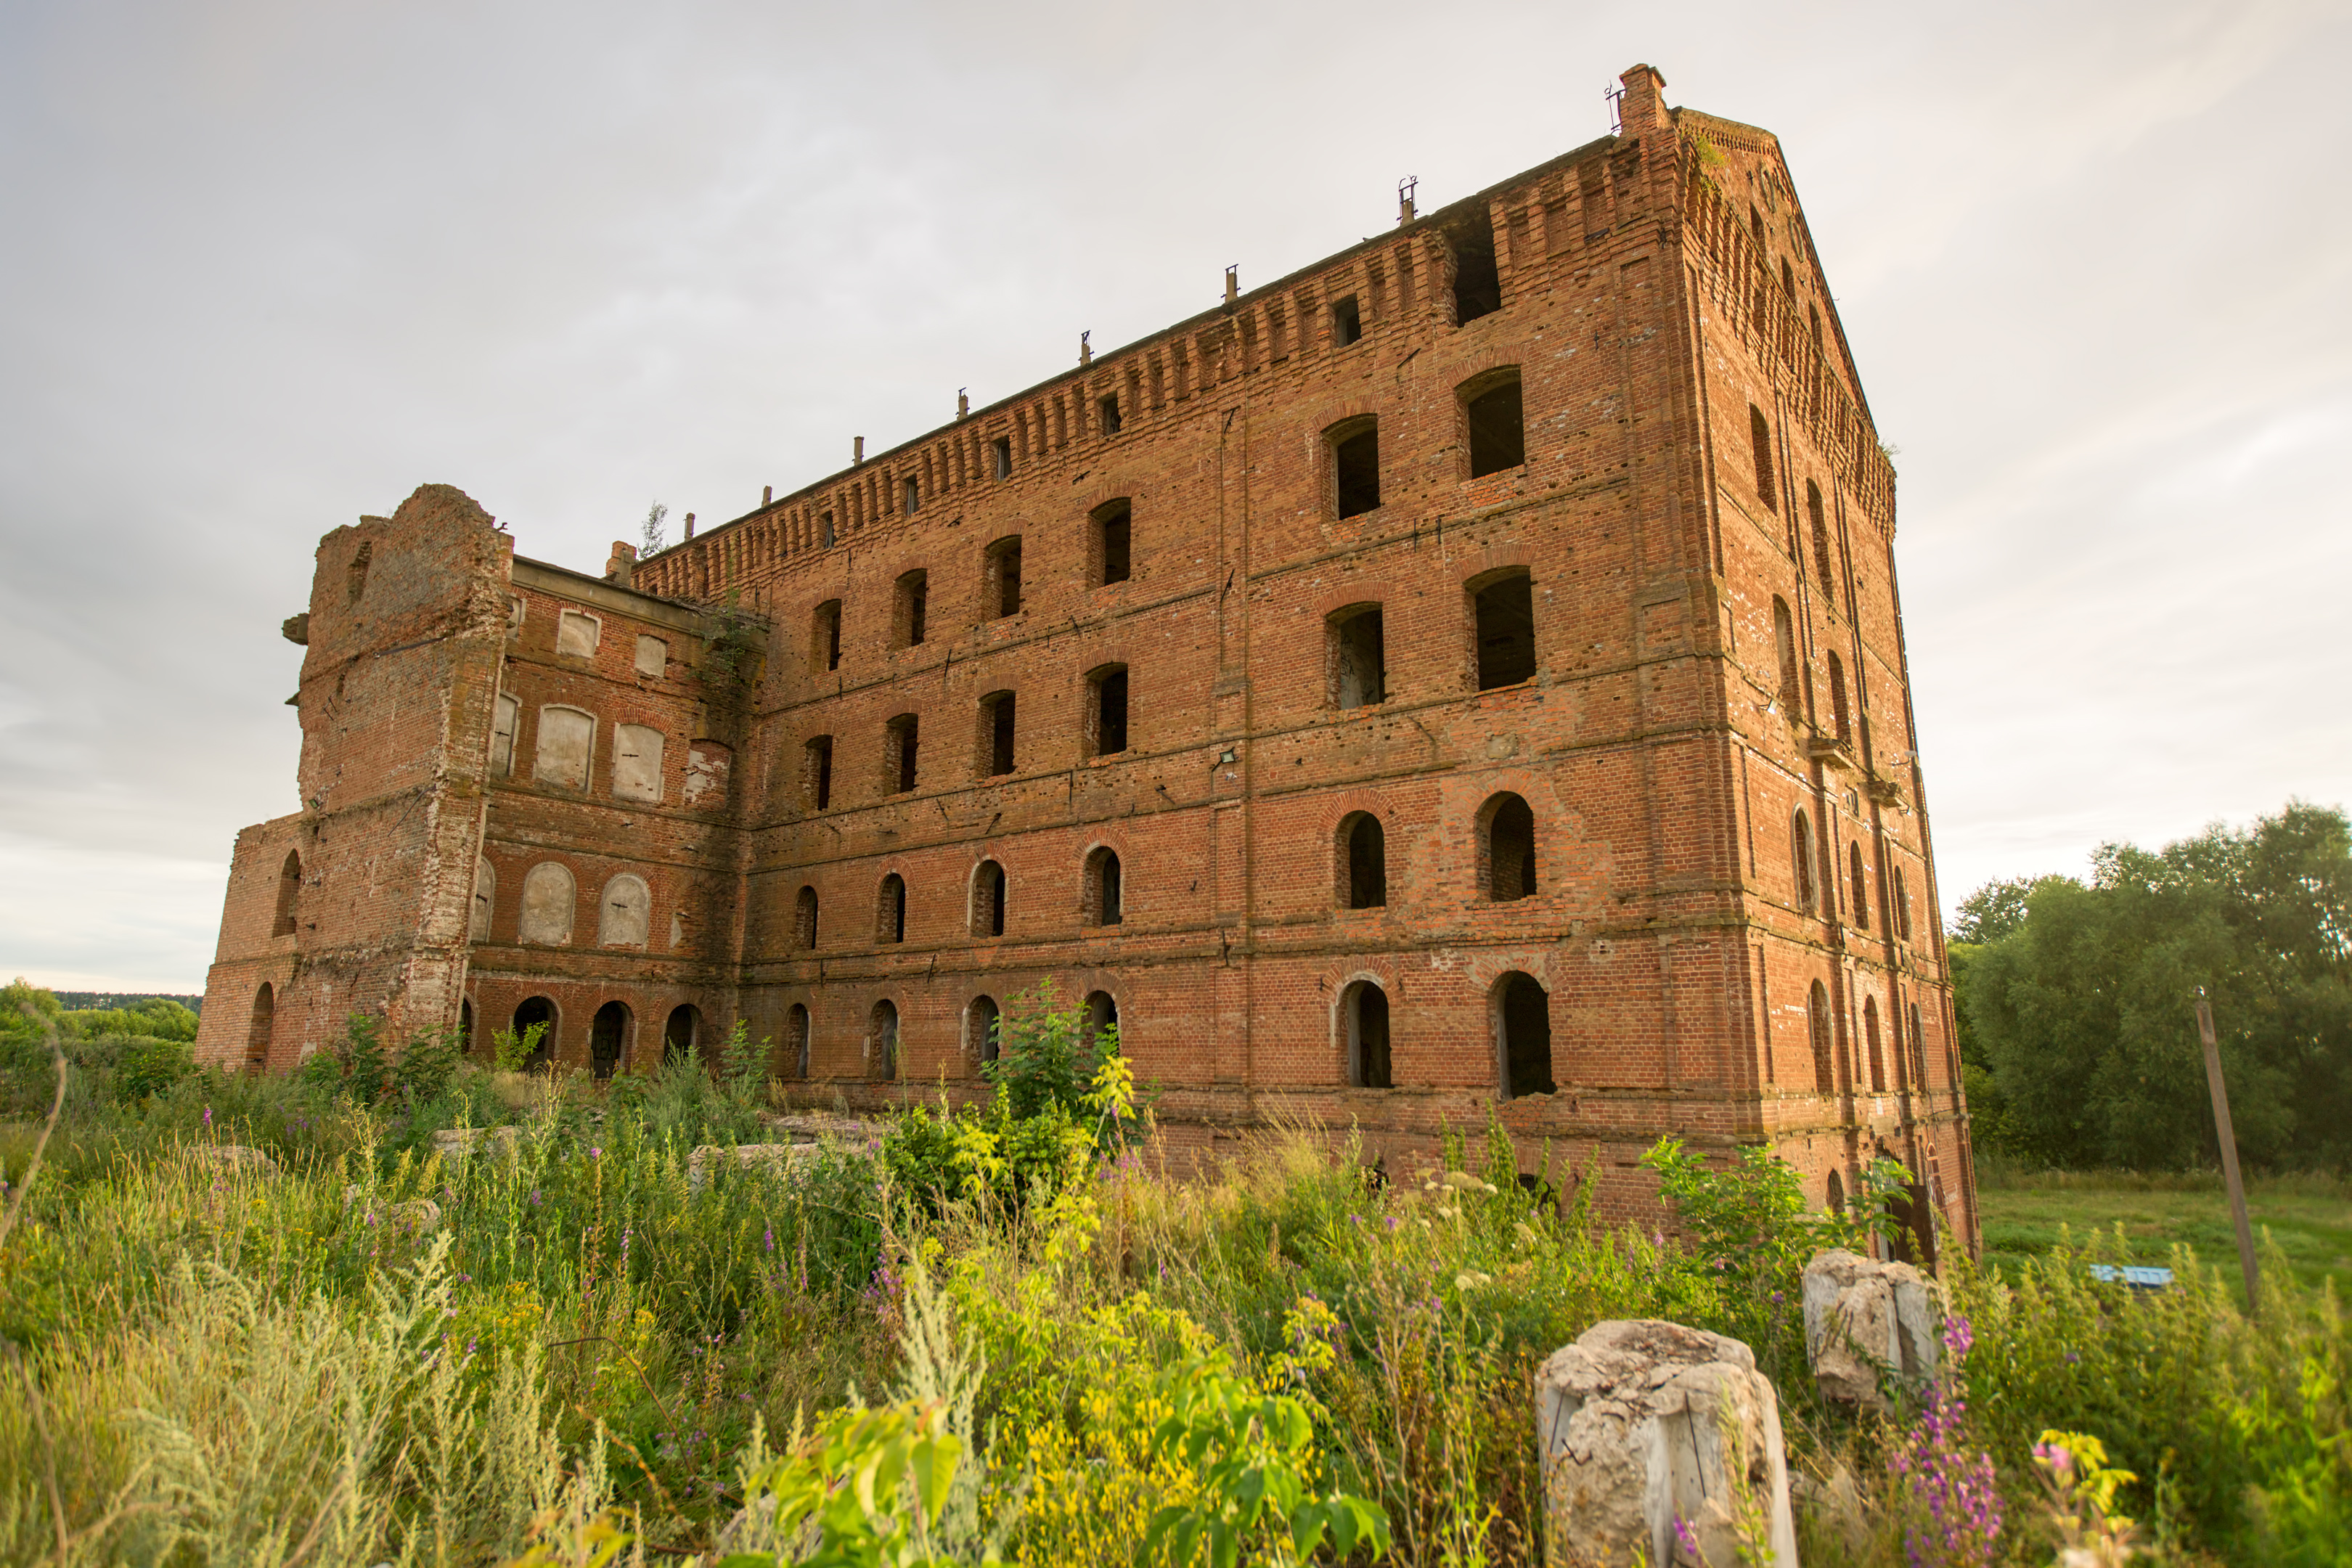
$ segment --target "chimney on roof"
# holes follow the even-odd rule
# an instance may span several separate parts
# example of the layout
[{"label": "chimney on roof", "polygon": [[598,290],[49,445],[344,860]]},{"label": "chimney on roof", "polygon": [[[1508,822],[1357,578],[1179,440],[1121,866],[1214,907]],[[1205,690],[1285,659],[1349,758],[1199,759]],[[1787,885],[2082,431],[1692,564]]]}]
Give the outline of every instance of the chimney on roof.
[{"label": "chimney on roof", "polygon": [[772,503],[772,486],[763,486],[761,505],[764,509]]},{"label": "chimney on roof", "polygon": [[612,552],[605,565],[604,578],[624,589],[632,586],[633,570],[637,559],[637,548],[626,542],[615,541],[611,546]]},{"label": "chimney on roof", "polygon": [[865,459],[865,437],[861,436],[854,437],[853,461],[854,466],[862,465]]},{"label": "chimney on roof", "polygon": [[1665,129],[1670,122],[1661,92],[1666,81],[1661,73],[1648,64],[1636,64],[1622,74],[1620,79],[1624,90],[1620,105],[1621,136],[1636,140],[1651,131]]},{"label": "chimney on roof", "polygon": [[690,541],[694,537],[695,521],[695,513],[689,512],[686,514],[684,524],[684,538]]}]

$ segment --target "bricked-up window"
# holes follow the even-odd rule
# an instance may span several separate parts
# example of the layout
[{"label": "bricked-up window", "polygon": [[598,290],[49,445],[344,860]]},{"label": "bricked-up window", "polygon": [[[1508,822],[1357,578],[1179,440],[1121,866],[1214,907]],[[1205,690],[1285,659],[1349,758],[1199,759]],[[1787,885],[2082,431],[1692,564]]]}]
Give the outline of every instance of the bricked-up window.
[{"label": "bricked-up window", "polygon": [[818,945],[819,898],[814,887],[803,885],[798,891],[795,901],[793,933],[793,946],[802,951],[814,951]]},{"label": "bricked-up window", "polygon": [[997,540],[989,546],[984,556],[982,595],[985,618],[999,618],[1020,614],[1022,607],[1022,536],[1014,535]]},{"label": "bricked-up window", "polygon": [[918,512],[920,503],[920,492],[919,481],[915,477],[909,476],[901,480],[901,508],[904,514],[911,516]]},{"label": "bricked-up window", "polygon": [[1376,419],[1367,416],[1334,426],[1325,434],[1330,455],[1335,513],[1341,520],[1378,510],[1381,503],[1379,442]]},{"label": "bricked-up window", "polygon": [[543,862],[533,867],[527,875],[523,888],[518,935],[521,942],[547,945],[568,945],[572,940],[576,907],[576,884],[570,869],[558,862]]},{"label": "bricked-up window", "polygon": [[294,934],[298,928],[298,910],[302,874],[299,852],[289,850],[281,866],[277,889],[276,905],[271,934],[276,937]]},{"label": "bricked-up window", "polygon": [[1478,871],[1482,889],[1489,901],[1513,901],[1537,893],[1535,826],[1531,808],[1517,793],[1504,792],[1489,798],[1481,808],[1477,820]]},{"label": "bricked-up window", "polygon": [[817,606],[813,615],[810,664],[813,671],[832,672],[838,668],[841,658],[841,635],[842,604],[838,599],[824,602]]},{"label": "bricked-up window", "polygon": [[821,811],[829,807],[832,790],[834,752],[834,739],[829,734],[811,738],[804,743],[803,767],[803,796],[809,808]]},{"label": "bricked-up window", "polygon": [[698,1009],[690,1005],[681,1005],[672,1009],[665,1024],[663,1062],[665,1066],[683,1061],[699,1047],[700,1016]]},{"label": "bricked-up window", "polygon": [[249,1023],[246,1063],[248,1072],[257,1075],[265,1069],[274,1027],[274,991],[271,984],[264,983],[256,992]]},{"label": "bricked-up window", "polygon": [[612,792],[615,798],[657,804],[663,797],[664,738],[659,731],[647,726],[621,724],[614,726],[612,773]]},{"label": "bricked-up window", "polygon": [[1005,927],[1007,884],[1004,870],[999,863],[992,859],[982,861],[971,878],[969,923],[971,934],[978,939],[1003,936]]},{"label": "bricked-up window", "polygon": [[1822,984],[1817,980],[1811,984],[1807,1005],[1807,1026],[1813,1063],[1816,1092],[1824,1094],[1832,1092],[1834,1086],[1832,1058],[1832,1029],[1828,994]]},{"label": "bricked-up window", "polygon": [[1829,651],[1825,659],[1831,698],[1834,735],[1840,741],[1850,740],[1850,718],[1844,673],[1842,662],[1837,653]]},{"label": "bricked-up window", "polygon": [[1379,819],[1368,812],[1354,812],[1343,818],[1339,829],[1337,864],[1339,873],[1338,901],[1341,909],[1359,910],[1381,908],[1386,905],[1384,831]]},{"label": "bricked-up window", "polygon": [[917,787],[919,723],[918,715],[908,713],[896,716],[887,722],[885,742],[885,770],[887,793],[901,794],[911,792]]},{"label": "bricked-up window", "polygon": [[1084,866],[1081,917],[1083,924],[1090,926],[1118,925],[1123,922],[1122,868],[1118,856],[1107,847],[1097,847],[1089,853]]},{"label": "bricked-up window", "polygon": [[1089,575],[1093,585],[1105,586],[1130,580],[1132,502],[1123,498],[1098,507],[1089,517]]},{"label": "bricked-up window", "polygon": [[907,889],[903,878],[894,872],[883,878],[878,890],[875,938],[877,943],[902,943],[905,939],[907,910]]},{"label": "bricked-up window", "polygon": [[489,940],[495,906],[496,889],[496,871],[486,858],[478,856],[469,926],[469,939],[478,942]]},{"label": "bricked-up window", "polygon": [[624,873],[608,879],[600,900],[598,945],[645,947],[649,940],[651,899],[647,884],[635,875]]},{"label": "bricked-up window", "polygon": [[1351,345],[1363,338],[1362,321],[1357,297],[1351,294],[1332,302],[1329,309],[1332,342],[1335,347]]},{"label": "bricked-up window", "polygon": [[1341,710],[1380,704],[1385,700],[1384,626],[1381,606],[1375,605],[1350,605],[1334,613],[1326,620],[1326,668],[1328,700]]},{"label": "bricked-up window", "polygon": [[1792,723],[1802,717],[1801,677],[1792,615],[1785,600],[1776,595],[1772,601],[1773,627],[1779,681],[1778,700],[1784,716]]},{"label": "bricked-up window", "polygon": [[1000,1056],[1001,1009],[992,997],[982,994],[971,999],[964,1012],[964,1048],[968,1056],[982,1063],[996,1061]]},{"label": "bricked-up window", "polygon": [[1517,366],[1486,374],[1463,385],[1460,395],[1465,427],[1470,475],[1473,479],[1522,466],[1525,460],[1525,433],[1521,383]]},{"label": "bricked-up window", "polygon": [[1111,1054],[1117,1054],[1118,1049],[1118,1010],[1114,997],[1107,991],[1097,990],[1088,994],[1085,1001],[1085,1016],[1081,1026],[1081,1037],[1091,1045],[1098,1045]]},{"label": "bricked-up window", "polygon": [[1496,982],[1492,1003],[1501,1098],[1507,1100],[1533,1094],[1549,1094],[1556,1090],[1548,994],[1538,981],[1522,972],[1510,972]]},{"label": "bricked-up window", "polygon": [[1129,673],[1126,665],[1107,665],[1088,673],[1087,678],[1087,695],[1084,740],[1087,754],[1096,758],[1125,752],[1129,744]]},{"label": "bricked-up window", "polygon": [[1453,308],[1455,325],[1459,326],[1501,309],[1502,300],[1491,214],[1481,208],[1447,221],[1442,227],[1454,260]]},{"label": "bricked-up window", "polygon": [[1811,533],[1820,590],[1826,606],[1835,609],[1837,597],[1836,578],[1822,494],[1816,483],[1809,479],[1806,483],[1806,504],[1811,524]]},{"label": "bricked-up window", "polygon": [[516,733],[519,724],[520,703],[516,697],[501,693],[496,700],[490,760],[492,777],[511,777]]},{"label": "bricked-up window", "polygon": [[634,668],[636,674],[650,679],[660,679],[667,671],[668,645],[665,639],[639,634],[636,638]]},{"label": "bricked-up window", "polygon": [[999,480],[1009,479],[1013,471],[1013,445],[1010,437],[1001,437],[992,440],[991,448],[993,478]]},{"label": "bricked-up window", "polygon": [[927,628],[928,575],[924,570],[914,570],[901,574],[897,581],[894,597],[893,646],[901,648],[920,646],[925,640]]},{"label": "bricked-up window", "polygon": [[526,1058],[521,1069],[526,1072],[546,1071],[555,1059],[559,1047],[560,1013],[553,1002],[544,995],[534,995],[524,1000],[516,1009],[511,1025],[512,1033],[520,1041],[534,1027],[543,1026],[540,1040]]},{"label": "bricked-up window", "polygon": [[1347,1084],[1355,1088],[1385,1089],[1392,1087],[1389,1000],[1383,989],[1373,982],[1359,980],[1349,984],[1341,994],[1341,1014]]},{"label": "bricked-up window", "polygon": [[785,1016],[782,1049],[791,1073],[799,1079],[805,1080],[811,1076],[811,1033],[809,1010],[804,1004],[794,1003],[788,1008]]},{"label": "bricked-up window", "polygon": [[899,1058],[899,1019],[898,1010],[891,1001],[885,999],[877,1002],[870,1013],[865,1043],[868,1076],[881,1081],[895,1081],[898,1076]]},{"label": "bricked-up window", "polygon": [[1015,694],[1008,690],[987,693],[979,701],[978,747],[979,774],[984,778],[1002,776],[1015,772],[1015,742],[1017,709]]},{"label": "bricked-up window", "polygon": [[1117,435],[1123,428],[1118,397],[1115,394],[1103,396],[1097,401],[1102,433],[1107,436]]},{"label": "bricked-up window", "polygon": [[555,652],[567,657],[590,658],[597,652],[601,636],[601,623],[598,617],[578,611],[566,609],[560,614]]},{"label": "bricked-up window", "polygon": [[1875,998],[1865,998],[1864,1016],[1865,1058],[1870,1089],[1874,1094],[1885,1093],[1886,1082],[1882,1047],[1880,1022]]},{"label": "bricked-up window", "polygon": [[1751,404],[1749,409],[1751,420],[1751,439],[1757,492],[1769,510],[1777,513],[1778,507],[1772,451],[1773,437],[1769,422],[1760,409]]},{"label": "bricked-up window", "polygon": [[1800,808],[1793,815],[1791,822],[1791,858],[1794,902],[1799,910],[1808,911],[1813,910],[1815,900],[1814,854],[1812,834],[1807,813]]},{"label": "bricked-up window", "polygon": [[1533,678],[1537,668],[1531,579],[1525,568],[1512,568],[1487,578],[1475,579],[1468,584],[1478,690],[1484,691],[1517,684]]},{"label": "bricked-up window", "polygon": [[619,1068],[625,1056],[633,1023],[633,1014],[625,1004],[616,1000],[606,1002],[598,1009],[592,1021],[590,1049],[593,1076],[597,1079],[609,1079]]},{"label": "bricked-up window", "polygon": [[534,776],[537,781],[569,789],[584,790],[588,785],[596,720],[586,711],[568,707],[550,706],[541,708],[539,720]]},{"label": "bricked-up window", "polygon": [[1852,921],[1856,928],[1866,931],[1870,928],[1864,855],[1860,842],[1849,843],[1851,897],[1850,904]]}]

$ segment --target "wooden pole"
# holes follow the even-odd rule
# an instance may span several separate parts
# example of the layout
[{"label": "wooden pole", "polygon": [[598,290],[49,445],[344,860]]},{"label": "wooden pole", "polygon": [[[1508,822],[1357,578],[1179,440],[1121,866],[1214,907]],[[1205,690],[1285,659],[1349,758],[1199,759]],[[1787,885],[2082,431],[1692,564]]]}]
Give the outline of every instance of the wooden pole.
[{"label": "wooden pole", "polygon": [[2258,1305],[2258,1273],[2256,1258],[2210,1005],[2200,986],[2196,1009],[2223,1171],[2242,1267],[2249,1315],[2254,1314]]}]

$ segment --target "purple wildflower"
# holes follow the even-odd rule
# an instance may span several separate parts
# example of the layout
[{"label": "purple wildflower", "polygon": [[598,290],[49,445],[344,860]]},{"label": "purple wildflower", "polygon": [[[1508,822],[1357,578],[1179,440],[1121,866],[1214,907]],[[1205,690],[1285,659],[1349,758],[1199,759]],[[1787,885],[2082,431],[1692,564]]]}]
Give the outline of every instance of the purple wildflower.
[{"label": "purple wildflower", "polygon": [[1676,1512],[1673,1521],[1674,1534],[1680,1551],[1694,1562],[1703,1563],[1705,1560],[1694,1528],[1687,1520]]}]

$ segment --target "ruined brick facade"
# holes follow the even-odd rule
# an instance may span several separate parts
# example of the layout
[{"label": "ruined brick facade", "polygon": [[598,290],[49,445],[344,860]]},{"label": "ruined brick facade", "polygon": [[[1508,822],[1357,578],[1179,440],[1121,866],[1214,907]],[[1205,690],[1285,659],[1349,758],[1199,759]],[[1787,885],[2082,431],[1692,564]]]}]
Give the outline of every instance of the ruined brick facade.
[{"label": "ruined brick facade", "polygon": [[648,558],[618,545],[601,576],[524,561],[467,496],[438,485],[320,542],[301,681],[301,810],[240,835],[199,1048],[208,1059],[289,1068],[364,1009],[403,1030],[548,1016],[559,1062],[626,1072],[746,1020],[781,1077],[814,1102],[874,1105],[975,1083],[991,1008],[1045,978],[1108,1015],[1177,1142],[1205,1149],[1284,1118],[1360,1128],[1369,1156],[1418,1150],[1495,1114],[1558,1170],[1599,1164],[1612,1204],[1645,1190],[1629,1163],[1664,1131],[1708,1145],[1769,1140],[1831,1201],[1880,1149],[1907,1162],[1959,1234],[1976,1234],[1969,1159],[1892,552],[1895,489],[1775,138],[1662,102],[1656,72],[1627,72],[1621,132],[947,426]]}]

